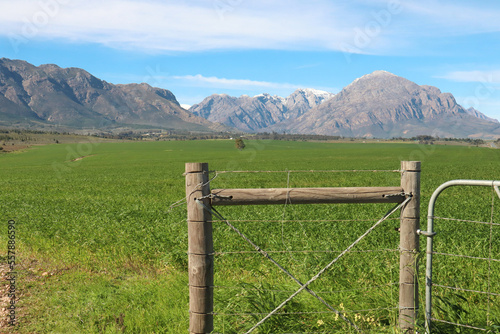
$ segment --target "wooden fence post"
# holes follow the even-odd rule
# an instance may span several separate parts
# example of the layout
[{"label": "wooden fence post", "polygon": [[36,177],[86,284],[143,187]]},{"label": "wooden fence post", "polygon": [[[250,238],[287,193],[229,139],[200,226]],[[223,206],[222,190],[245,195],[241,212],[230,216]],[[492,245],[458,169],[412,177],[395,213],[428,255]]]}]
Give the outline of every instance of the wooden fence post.
[{"label": "wooden fence post", "polygon": [[412,199],[401,209],[400,226],[400,266],[399,297],[399,327],[402,333],[414,333],[418,309],[418,283],[417,278],[418,266],[419,238],[417,232],[419,228],[420,212],[420,170],[421,165],[419,161],[401,161],[401,168],[402,173],[401,180],[401,186],[406,194],[412,194]]},{"label": "wooden fence post", "polygon": [[[188,232],[188,250],[189,292],[190,328],[190,333],[195,334],[211,333],[213,330],[213,246],[211,213],[202,206],[196,200],[210,194],[210,189],[208,173],[208,163],[186,163],[185,167],[186,187],[187,212]],[[203,198],[202,201],[205,206],[210,208],[210,198]]]}]

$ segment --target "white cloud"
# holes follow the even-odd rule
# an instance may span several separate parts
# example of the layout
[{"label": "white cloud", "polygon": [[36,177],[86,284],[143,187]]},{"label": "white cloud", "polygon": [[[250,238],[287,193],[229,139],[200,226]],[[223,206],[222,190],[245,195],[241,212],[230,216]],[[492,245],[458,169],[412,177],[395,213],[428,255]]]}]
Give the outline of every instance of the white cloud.
[{"label": "white cloud", "polygon": [[449,36],[468,35],[480,33],[500,32],[500,21],[497,19],[500,14],[500,9],[498,1],[484,0],[480,2],[474,2],[462,0],[446,0],[442,1],[428,0],[421,0],[419,1],[401,1],[404,11],[414,18],[409,22],[412,24],[419,22],[418,27],[414,27],[413,31],[419,33],[415,28],[421,28],[421,35],[444,36]]},{"label": "white cloud", "polygon": [[454,71],[438,77],[439,78],[447,79],[452,81],[459,82],[476,82],[486,84],[500,84],[500,70],[486,71],[481,71],[475,70],[473,71]]},{"label": "white cloud", "polygon": [[[326,40],[331,41],[342,37],[342,32],[335,28],[334,24],[326,24],[324,11],[308,7],[296,0],[271,2],[272,6],[267,3],[259,1],[254,2],[227,0],[199,1],[178,1],[100,0],[43,0],[38,2],[27,0],[20,0],[15,2],[3,3],[0,15],[0,33],[27,39],[38,38],[59,38],[79,42],[90,42],[103,44],[114,47],[133,48],[143,48],[147,50],[182,51],[194,51],[216,49],[264,48],[289,49],[309,47],[323,48]],[[329,6],[327,1],[315,0],[318,6]],[[50,6],[40,4],[50,3]]]},{"label": "white cloud", "polygon": [[500,88],[500,70],[483,71],[477,70],[471,71],[455,71],[449,72],[442,76],[437,77],[455,82],[468,83],[470,87],[467,95],[455,95],[456,100],[462,105],[467,108],[472,107],[482,112],[488,116],[496,119],[500,119],[500,98],[499,94]]},{"label": "white cloud", "polygon": [[213,77],[208,77],[199,74],[195,75],[175,76],[170,77],[179,82],[183,82],[187,84],[191,87],[205,87],[238,90],[251,90],[270,89],[274,90],[279,89],[295,89],[302,88],[303,86],[287,83],[279,83],[263,81],[258,81],[243,79],[232,79]]},{"label": "white cloud", "polygon": [[59,39],[81,43],[97,43],[112,47],[139,50],[147,52],[195,51],[235,49],[326,50],[346,51],[355,53],[386,54],[397,51],[402,54],[420,40],[430,37],[465,35],[481,32],[500,32],[500,8],[496,2],[489,0],[474,3],[461,0],[445,0],[437,2],[433,0],[410,1],[402,0],[356,0],[339,2],[328,0],[271,0],[181,0],[177,1],[141,0],[18,0],[8,2],[3,0],[0,15],[0,35],[9,36],[14,44],[35,39]]}]

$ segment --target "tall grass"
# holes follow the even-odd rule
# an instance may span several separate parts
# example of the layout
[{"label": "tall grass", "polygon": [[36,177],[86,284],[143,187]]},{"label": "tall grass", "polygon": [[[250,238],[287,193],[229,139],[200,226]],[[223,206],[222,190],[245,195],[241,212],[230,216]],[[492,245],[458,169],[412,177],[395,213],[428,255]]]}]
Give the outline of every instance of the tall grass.
[{"label": "tall grass", "polygon": [[[18,228],[19,261],[20,321],[15,331],[21,333],[183,333],[188,328],[187,237],[184,205],[170,210],[169,205],[184,197],[184,162],[209,162],[211,170],[290,170],[399,169],[399,160],[422,159],[422,222],[424,226],[427,202],[433,190],[448,179],[499,179],[500,151],[485,148],[404,144],[352,144],[263,141],[247,141],[245,151],[236,150],[232,141],[170,142],[78,144],[39,146],[20,153],[0,155],[2,196],[0,214],[4,221],[15,218]],[[285,251],[333,251],[312,253],[273,253],[274,257],[302,281],[306,281],[356,238],[387,211],[391,205],[343,205],[261,206],[220,209],[226,219],[267,220],[259,223],[235,222],[236,226],[266,250]],[[398,279],[398,253],[393,251],[398,245],[397,220],[389,220],[360,243],[358,250],[385,250],[377,252],[349,254],[310,287],[322,293],[322,297],[362,328],[374,332],[395,332],[397,321]],[[254,253],[220,255],[216,257],[216,285],[227,287],[216,289],[216,313],[216,332],[237,333],[249,328],[260,316],[255,314],[267,312],[296,290],[299,286]],[[211,183],[212,188],[350,186],[399,186],[399,173],[286,173],[221,174]],[[282,312],[259,329],[261,333],[332,331],[342,333],[355,331],[332,313],[320,313],[327,309],[307,293],[301,293]],[[441,220],[437,225],[436,249],[485,256],[489,251],[489,228]],[[436,215],[489,221],[492,194],[487,190],[451,189],[439,199]],[[468,284],[467,288],[484,291],[487,268],[481,263],[455,259],[437,259],[436,280],[446,285]],[[480,324],[485,324],[485,301],[483,297],[463,295],[467,302],[444,291],[437,291],[439,314]],[[214,238],[216,252],[236,252],[253,250],[222,223],[214,223]],[[491,300],[491,327],[498,324],[498,300]],[[492,253],[499,259],[498,228],[494,228]],[[309,222],[335,219],[370,220],[350,222]],[[490,276],[498,276],[499,266],[492,263]],[[500,292],[497,280],[493,279],[489,290]],[[500,217],[498,200],[495,204],[495,222]],[[0,234],[0,243],[6,245],[6,234]],[[88,157],[73,162],[79,155]],[[230,315],[250,312],[254,315]],[[449,327],[438,325],[445,332]]]}]

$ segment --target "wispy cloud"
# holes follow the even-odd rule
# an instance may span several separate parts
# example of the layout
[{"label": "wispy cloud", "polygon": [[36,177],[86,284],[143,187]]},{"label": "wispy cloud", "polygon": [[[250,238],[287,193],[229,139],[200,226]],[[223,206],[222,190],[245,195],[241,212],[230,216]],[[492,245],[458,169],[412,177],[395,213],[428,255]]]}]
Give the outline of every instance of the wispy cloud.
[{"label": "wispy cloud", "polygon": [[195,75],[173,76],[170,79],[185,83],[192,87],[204,87],[237,90],[256,90],[265,89],[279,90],[283,89],[288,90],[303,88],[303,86],[287,83],[280,83],[263,81],[259,81],[243,79],[235,79],[219,78],[214,76],[210,77],[206,77],[200,74]]},{"label": "wispy cloud", "polygon": [[432,0],[411,1],[401,0],[356,0],[348,1],[313,0],[305,2],[298,0],[236,0],[195,0],[171,1],[149,0],[46,0],[42,1],[19,0],[7,2],[3,0],[0,15],[0,35],[7,36],[15,43],[25,43],[35,39],[61,39],[74,42],[103,44],[110,47],[140,50],[147,52],[195,51],[237,49],[324,50],[346,51],[355,53],[386,54],[399,49],[400,53],[412,46],[414,42],[432,36],[451,36],[500,31],[500,6],[497,1],[487,0],[472,3],[464,0],[445,0],[437,2]]},{"label": "wispy cloud", "polygon": [[472,107],[483,112],[489,116],[500,120],[500,100],[499,96],[500,86],[500,70],[480,71],[482,70],[473,70],[471,71],[455,71],[449,72],[444,75],[437,77],[440,78],[461,83],[470,83],[469,95],[456,95],[455,97],[459,103],[465,107]]},{"label": "wispy cloud", "polygon": [[240,49],[249,48],[290,49],[310,47],[323,48],[326,41],[330,41],[341,37],[343,33],[332,24],[320,25],[326,21],[326,13],[333,10],[326,0],[316,0],[311,2],[318,7],[306,6],[298,0],[280,0],[267,3],[260,0],[252,1],[205,1],[195,0],[174,2],[168,1],[110,0],[106,1],[94,0],[47,0],[54,5],[49,8],[42,5],[43,1],[20,0],[15,2],[4,2],[0,14],[0,34],[26,39],[41,38],[59,38],[84,43],[91,42],[116,47],[163,51],[195,51],[217,49]]},{"label": "wispy cloud", "polygon": [[481,71],[476,70],[472,71],[453,71],[441,76],[436,77],[458,82],[475,82],[487,84],[500,84],[500,70],[486,71]]},{"label": "wispy cloud", "polygon": [[500,7],[498,1],[486,0],[479,2],[474,2],[462,0],[447,0],[443,1],[425,0],[419,1],[401,1],[405,11],[414,18],[409,22],[412,24],[419,22],[418,27],[413,27],[413,32],[419,32],[415,29],[421,29],[421,34],[430,34],[434,36],[467,35],[481,33],[500,32],[500,21],[497,19],[500,14]]}]

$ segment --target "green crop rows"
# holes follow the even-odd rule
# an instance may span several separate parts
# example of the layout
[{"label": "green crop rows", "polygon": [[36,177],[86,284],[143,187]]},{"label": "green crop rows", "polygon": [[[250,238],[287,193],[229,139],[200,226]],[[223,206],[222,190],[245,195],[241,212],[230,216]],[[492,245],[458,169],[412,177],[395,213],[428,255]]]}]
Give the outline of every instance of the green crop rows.
[{"label": "green crop rows", "polygon": [[[184,162],[208,162],[213,171],[232,170],[397,170],[401,160],[422,160],[422,193],[421,224],[425,230],[427,204],[433,190],[443,182],[453,179],[500,179],[500,150],[473,147],[382,143],[325,143],[270,141],[247,141],[245,150],[235,150],[233,140],[202,141],[61,144],[33,147],[25,151],[0,155],[1,183],[0,215],[7,231],[7,220],[16,220],[18,311],[19,324],[12,333],[188,333],[187,231],[185,205],[169,206],[184,197]],[[304,205],[237,207],[220,207],[219,211],[236,226],[262,248],[271,251],[274,258],[303,282],[307,281],[393,206],[383,204],[356,205]],[[355,250],[378,250],[374,252],[351,252],[344,257],[310,287],[367,333],[397,333],[398,272],[399,219],[392,219],[385,222],[358,245]],[[215,292],[215,324],[217,333],[243,333],[299,287],[260,255],[247,252],[254,250],[223,223],[214,224],[215,251],[225,253],[216,257],[215,270],[216,287]],[[326,173],[284,173],[218,174],[211,184],[212,188],[329,187],[365,186],[399,186],[400,174],[391,172]],[[356,331],[304,291],[255,332],[261,333],[322,332],[348,333]],[[434,317],[485,328],[496,334],[500,325],[500,297],[436,288]],[[500,259],[500,226],[437,220],[435,251],[482,257],[491,257]],[[500,263],[463,258],[436,256],[435,283],[500,294]],[[487,222],[491,220],[492,190],[463,187],[446,190],[438,201],[436,215]],[[437,324],[436,330],[445,333],[474,331]],[[425,260],[420,263],[420,297],[423,302]],[[493,221],[500,224],[500,198],[494,202]],[[7,233],[1,233],[0,254],[6,258]],[[418,323],[423,325],[423,303]],[[421,246],[423,257],[426,242],[422,237]]]}]

